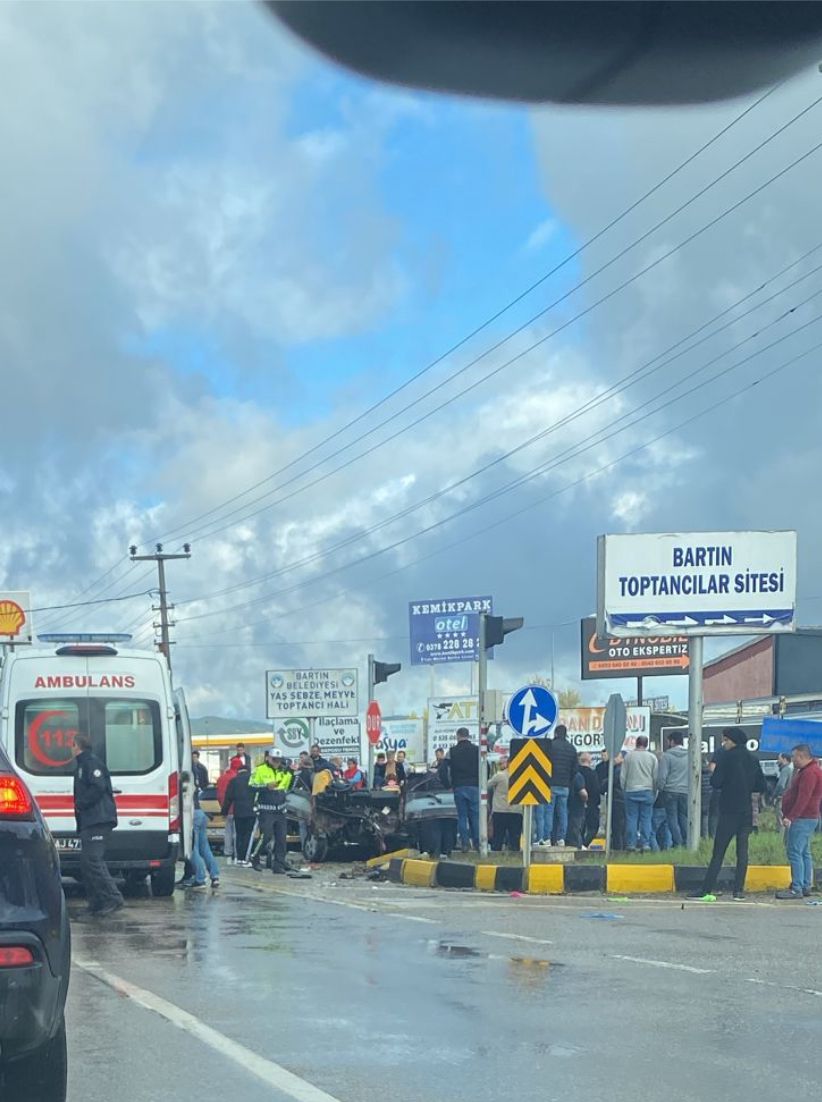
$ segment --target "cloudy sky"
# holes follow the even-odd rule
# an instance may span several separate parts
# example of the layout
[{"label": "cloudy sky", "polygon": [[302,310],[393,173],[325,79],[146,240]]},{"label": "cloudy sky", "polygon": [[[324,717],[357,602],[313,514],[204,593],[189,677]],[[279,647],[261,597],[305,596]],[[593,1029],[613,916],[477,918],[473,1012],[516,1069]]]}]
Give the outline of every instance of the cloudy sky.
[{"label": "cloudy sky", "polygon": [[[6,533],[0,547],[0,587],[31,590],[35,608],[138,594],[128,600],[36,614],[36,629],[128,629],[150,645],[153,573],[127,560],[128,544],[176,550],[190,538],[193,556],[168,568],[176,619],[175,675],[186,685],[193,712],[261,718],[266,666],[363,665],[368,652],[407,663],[407,602],[430,597],[493,593],[497,612],[526,616],[527,630],[510,639],[492,667],[491,687],[512,687],[529,674],[549,675],[553,657],[559,687],[578,687],[578,620],[595,605],[595,537],[599,532],[794,527],[800,531],[800,619],[815,624],[822,613],[822,518],[816,504],[822,445],[822,215],[819,202],[820,136],[822,77],[810,71],[764,98],[698,108],[624,111],[491,105],[386,89],[346,74],[306,50],[254,5],[5,3],[0,8],[0,58],[5,92],[0,109],[0,365],[3,405],[0,493]],[[423,708],[430,673],[414,668],[393,679],[382,693],[385,711]],[[469,668],[439,668],[436,691],[468,689]],[[685,684],[672,678],[653,685],[683,703]],[[582,695],[597,704],[614,684],[586,683]],[[708,148],[656,186],[718,134]]]}]

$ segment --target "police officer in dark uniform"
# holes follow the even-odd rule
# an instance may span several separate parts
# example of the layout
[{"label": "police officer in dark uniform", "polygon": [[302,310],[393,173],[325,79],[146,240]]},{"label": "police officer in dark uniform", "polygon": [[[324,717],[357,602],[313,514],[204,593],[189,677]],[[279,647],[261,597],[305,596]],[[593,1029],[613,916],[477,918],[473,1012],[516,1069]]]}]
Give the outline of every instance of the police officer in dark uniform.
[{"label": "police officer in dark uniform", "polygon": [[75,816],[81,843],[80,865],[90,913],[102,917],[112,914],[124,906],[124,901],[108,870],[105,860],[105,850],[112,831],[117,826],[117,814],[110,776],[105,764],[91,752],[92,742],[88,735],[77,733],[74,740],[75,764],[74,787]]}]

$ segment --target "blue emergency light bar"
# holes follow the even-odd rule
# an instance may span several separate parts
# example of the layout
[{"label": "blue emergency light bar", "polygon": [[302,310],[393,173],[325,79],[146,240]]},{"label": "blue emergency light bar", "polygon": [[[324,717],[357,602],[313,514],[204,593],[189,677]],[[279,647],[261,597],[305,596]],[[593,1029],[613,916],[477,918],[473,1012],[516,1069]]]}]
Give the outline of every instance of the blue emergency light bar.
[{"label": "blue emergency light bar", "polygon": [[132,634],[103,632],[105,633],[52,633],[38,634],[37,638],[39,642],[58,644],[83,643],[126,643],[132,640]]}]

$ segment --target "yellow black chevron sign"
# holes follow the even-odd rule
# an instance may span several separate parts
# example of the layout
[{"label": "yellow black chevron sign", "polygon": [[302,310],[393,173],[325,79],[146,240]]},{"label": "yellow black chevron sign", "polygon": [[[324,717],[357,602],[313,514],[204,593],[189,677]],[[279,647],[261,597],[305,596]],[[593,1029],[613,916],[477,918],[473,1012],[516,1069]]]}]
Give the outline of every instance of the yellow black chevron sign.
[{"label": "yellow black chevron sign", "polygon": [[551,802],[551,781],[552,767],[548,751],[549,739],[530,739],[512,739],[510,744],[508,798],[509,803],[513,805],[535,805]]}]

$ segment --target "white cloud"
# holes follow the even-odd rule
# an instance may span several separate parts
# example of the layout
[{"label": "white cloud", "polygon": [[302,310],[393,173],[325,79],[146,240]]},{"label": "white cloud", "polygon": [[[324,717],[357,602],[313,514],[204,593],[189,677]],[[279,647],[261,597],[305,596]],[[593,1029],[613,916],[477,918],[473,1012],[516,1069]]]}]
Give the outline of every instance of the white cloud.
[{"label": "white cloud", "polygon": [[542,221],[535,227],[527,239],[524,245],[524,251],[539,251],[552,240],[556,233],[557,229],[557,225],[554,219],[550,218]]}]

